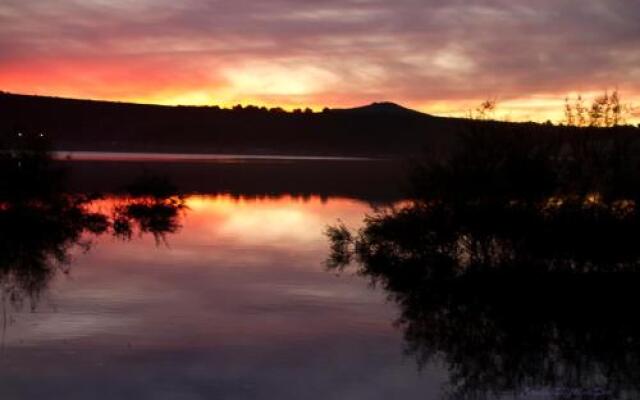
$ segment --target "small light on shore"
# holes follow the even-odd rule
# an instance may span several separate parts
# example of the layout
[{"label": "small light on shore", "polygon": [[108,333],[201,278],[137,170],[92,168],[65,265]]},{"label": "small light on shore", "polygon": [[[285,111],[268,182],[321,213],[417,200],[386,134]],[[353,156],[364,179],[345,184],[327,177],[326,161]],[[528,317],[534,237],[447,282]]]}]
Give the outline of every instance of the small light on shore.
[{"label": "small light on shore", "polygon": [[18,132],[18,137],[22,137],[24,135],[20,132]]},{"label": "small light on shore", "polygon": [[590,193],[592,194],[588,194],[586,198],[586,203],[590,205],[595,205],[600,204],[602,200],[602,196],[598,193]]}]

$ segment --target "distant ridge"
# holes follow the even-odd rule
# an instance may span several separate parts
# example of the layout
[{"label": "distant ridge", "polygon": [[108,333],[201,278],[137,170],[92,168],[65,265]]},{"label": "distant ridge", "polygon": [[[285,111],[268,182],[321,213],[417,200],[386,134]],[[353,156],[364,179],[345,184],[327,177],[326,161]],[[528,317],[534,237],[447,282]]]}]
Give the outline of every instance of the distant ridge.
[{"label": "distant ridge", "polygon": [[[0,90],[0,96],[30,99],[38,99],[44,101],[53,101],[83,103],[106,104],[148,107],[177,108],[216,109],[225,109],[230,110],[234,107],[225,108],[217,105],[184,105],[180,104],[172,105],[148,103],[128,102],[111,100],[89,99],[84,99],[69,97],[51,96],[24,94],[8,92]],[[381,102],[376,102],[366,105],[349,108],[331,108],[327,107],[326,110],[330,112],[355,112],[389,114],[413,114],[429,116],[431,115],[412,109],[408,108],[393,102],[385,101]],[[244,107],[250,109],[258,106],[249,105]],[[295,113],[292,111],[283,111],[289,113]],[[277,107],[272,109],[278,109]]]},{"label": "distant ridge", "polygon": [[254,106],[236,107],[229,109],[212,106],[171,106],[0,93],[0,133],[23,132],[46,133],[56,151],[71,151],[202,153],[331,156],[395,157],[418,153],[424,146],[446,140],[462,127],[463,121],[434,117],[386,101],[349,109],[326,109],[321,112],[287,112],[279,108],[268,109]]},{"label": "distant ridge", "polygon": [[322,112],[287,112],[279,108],[271,109],[253,106],[229,109],[212,106],[166,106],[11,94],[0,92],[0,135],[15,135],[19,132],[36,135],[43,134],[51,141],[54,151],[150,152],[177,153],[330,156],[363,157],[403,157],[421,155],[426,147],[440,152],[454,145],[459,133],[477,129],[496,134],[504,130],[541,133],[576,132],[575,128],[548,126],[531,123],[513,123],[438,117],[412,110],[391,102],[379,102],[361,107],[342,109],[326,109]]}]

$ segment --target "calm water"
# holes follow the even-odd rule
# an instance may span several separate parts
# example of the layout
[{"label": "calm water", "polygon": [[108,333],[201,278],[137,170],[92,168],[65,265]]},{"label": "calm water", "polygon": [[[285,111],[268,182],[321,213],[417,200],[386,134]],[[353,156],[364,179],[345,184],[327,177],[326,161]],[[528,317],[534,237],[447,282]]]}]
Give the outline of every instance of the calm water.
[{"label": "calm water", "polygon": [[[84,161],[61,164],[72,165],[64,194],[41,194],[45,200],[27,203],[8,197],[0,208],[0,281],[2,293],[2,329],[0,353],[0,397],[11,399],[377,399],[512,398],[515,392],[521,399],[599,399],[632,398],[640,378],[640,326],[631,307],[637,281],[624,278],[608,292],[599,292],[600,284],[563,297],[537,296],[551,282],[542,280],[539,289],[531,282],[507,281],[507,302],[474,286],[473,295],[428,289],[419,278],[424,266],[404,272],[421,254],[395,254],[390,259],[401,261],[394,269],[367,259],[367,268],[338,271],[326,265],[332,246],[325,229],[339,220],[356,230],[379,205],[401,202],[400,166],[387,161],[311,160],[259,160],[234,163]],[[180,188],[181,196],[140,197],[117,190],[139,175],[166,177]],[[86,196],[94,190],[109,194],[90,201]]]},{"label": "calm water", "polygon": [[[356,276],[337,276],[327,271],[323,263],[328,251],[323,230],[338,218],[356,225],[370,208],[362,201],[333,198],[323,201],[316,196],[305,200],[286,196],[270,199],[235,199],[228,196],[193,196],[186,198],[187,209],[181,212],[179,231],[158,240],[151,234],[135,235],[128,242],[109,236],[85,235],[93,243],[89,251],[74,247],[69,273],[56,273],[31,310],[28,302],[18,311],[5,299],[6,319],[0,363],[0,388],[3,398],[50,398],[51,393],[64,394],[65,398],[234,399],[271,398],[437,398],[444,374],[431,368],[418,373],[413,359],[403,356],[401,334],[391,325],[396,312],[381,293]],[[93,203],[92,209],[107,210],[120,200],[111,198]]]}]

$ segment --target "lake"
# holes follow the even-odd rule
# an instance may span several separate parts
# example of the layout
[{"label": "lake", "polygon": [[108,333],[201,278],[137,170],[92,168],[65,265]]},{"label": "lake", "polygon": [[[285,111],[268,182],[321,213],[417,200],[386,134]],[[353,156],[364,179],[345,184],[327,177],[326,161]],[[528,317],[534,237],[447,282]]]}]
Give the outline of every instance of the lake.
[{"label": "lake", "polygon": [[[560,344],[549,336],[539,340],[532,331],[520,336],[534,340],[497,346],[493,341],[507,338],[511,328],[522,333],[529,319],[549,323],[532,309],[518,312],[513,326],[504,326],[494,308],[479,308],[480,325],[460,325],[459,309],[424,298],[416,310],[412,283],[400,295],[395,287],[378,283],[354,269],[336,270],[327,265],[332,247],[325,231],[339,221],[356,230],[377,207],[403,202],[404,163],[369,160],[253,160],[234,163],[135,160],[125,163],[102,159],[58,163],[69,175],[64,196],[33,205],[18,204],[2,208],[4,268],[2,275],[2,346],[0,352],[0,393],[3,398],[128,399],[426,399],[459,398],[478,393],[494,399],[516,395],[523,399],[566,398],[615,398],[625,390],[601,379],[598,370],[583,369],[589,385],[580,380],[554,381],[555,373],[548,371],[541,377],[533,359],[569,372],[593,364],[591,358],[577,360],[554,352],[564,345],[589,358],[594,346],[578,339]],[[121,189],[138,176],[160,176],[180,188],[177,196],[139,196]],[[621,331],[619,323],[627,319],[610,317],[605,326],[596,312],[591,323],[568,323],[571,332],[586,336]],[[635,362],[633,346],[615,347]],[[487,377],[489,363],[501,373]],[[595,366],[620,364],[599,359]],[[624,337],[635,341],[634,330]],[[506,348],[512,359],[499,352]],[[435,302],[435,314],[427,301]],[[478,306],[470,302],[466,312]],[[86,196],[100,190],[101,196]]]},{"label": "lake", "polygon": [[[74,162],[71,168],[72,192],[118,187],[140,171],[165,175],[182,184],[187,193],[217,191],[226,193],[187,194],[176,221],[180,227],[171,233],[136,232],[130,239],[87,233],[69,247],[69,264],[55,270],[40,292],[16,305],[5,295],[0,373],[0,392],[4,398],[47,398],[56,393],[70,399],[103,398],[193,399],[208,398],[243,399],[256,398],[385,398],[437,392],[442,375],[439,371],[418,372],[413,361],[403,356],[401,334],[393,327],[394,309],[381,293],[356,276],[337,276],[326,269],[325,262],[329,250],[324,230],[339,219],[358,225],[371,206],[356,186],[364,187],[357,168],[319,185],[317,194],[299,182],[298,165],[265,162],[238,165],[229,173],[227,165],[143,162],[132,166],[106,162]],[[122,196],[110,195],[87,205],[88,210],[108,213],[127,200]],[[311,159],[303,165],[304,175],[331,174],[342,166]],[[272,190],[256,193],[268,181]],[[254,187],[243,194],[243,185]],[[374,202],[386,196],[373,196]]]},{"label": "lake", "polygon": [[[28,304],[18,311],[7,310],[0,364],[0,390],[5,398],[46,398],[55,392],[67,398],[147,398],[151,399],[250,398],[385,398],[437,392],[441,374],[435,371],[418,373],[413,362],[403,356],[401,335],[393,328],[394,308],[385,301],[385,296],[357,277],[338,277],[326,270],[327,243],[322,231],[338,218],[357,224],[370,207],[359,200],[284,197],[259,199],[212,196],[187,196],[179,230],[158,241],[150,233],[125,241],[106,236],[94,238],[88,252],[75,247],[68,273],[55,274],[32,311]],[[108,210],[117,199],[106,199],[90,206]]]}]

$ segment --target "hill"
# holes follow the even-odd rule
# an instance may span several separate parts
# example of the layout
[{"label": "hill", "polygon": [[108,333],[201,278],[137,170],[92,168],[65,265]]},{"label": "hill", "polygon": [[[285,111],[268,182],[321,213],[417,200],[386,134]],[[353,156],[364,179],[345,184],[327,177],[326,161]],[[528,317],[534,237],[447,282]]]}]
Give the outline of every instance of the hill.
[{"label": "hill", "polygon": [[[57,150],[135,151],[158,152],[284,154],[394,156],[416,155],[425,147],[448,145],[458,133],[480,125],[496,130],[529,127],[533,124],[512,124],[437,117],[411,110],[392,103],[376,103],[363,107],[348,109],[326,109],[321,113],[303,112],[286,112],[280,109],[268,109],[251,106],[229,109],[201,106],[166,106],[69,99],[0,93],[0,132],[7,134],[22,132],[36,134],[45,133]],[[534,125],[542,129],[551,129],[540,125]]]},{"label": "hill", "polygon": [[377,102],[366,106],[344,109],[335,109],[330,111],[334,112],[338,112],[356,114],[377,115],[396,116],[405,116],[409,117],[424,116],[432,116],[402,106],[391,102]]}]

